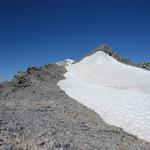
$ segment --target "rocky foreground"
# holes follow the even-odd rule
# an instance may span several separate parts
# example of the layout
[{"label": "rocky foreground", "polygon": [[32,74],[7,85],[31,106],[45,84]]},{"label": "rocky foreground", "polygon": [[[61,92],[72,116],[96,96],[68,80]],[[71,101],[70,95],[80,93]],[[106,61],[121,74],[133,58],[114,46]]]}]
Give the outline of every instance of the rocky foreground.
[{"label": "rocky foreground", "polygon": [[6,82],[0,85],[0,150],[150,150],[150,143],[145,142],[139,139],[135,136],[129,134],[125,132],[121,129],[113,126],[107,125],[94,111],[87,108],[81,104],[74,100],[70,98],[57,86],[57,82],[64,79],[63,75],[66,71],[63,66],[53,65],[46,65],[43,67],[34,67],[28,68],[27,72],[21,72],[17,74],[11,82]]}]

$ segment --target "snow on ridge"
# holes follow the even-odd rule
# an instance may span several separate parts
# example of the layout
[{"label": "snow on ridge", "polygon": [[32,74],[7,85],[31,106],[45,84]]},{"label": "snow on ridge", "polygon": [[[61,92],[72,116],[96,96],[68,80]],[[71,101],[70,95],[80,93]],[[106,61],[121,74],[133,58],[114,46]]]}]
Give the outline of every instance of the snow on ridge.
[{"label": "snow on ridge", "polygon": [[75,61],[70,59],[65,59],[65,60],[57,62],[55,64],[63,66],[68,66],[72,65]]},{"label": "snow on ridge", "polygon": [[64,75],[66,79],[59,82],[58,84],[62,90],[64,90],[69,96],[90,108],[93,109],[109,124],[121,127],[126,131],[139,137],[145,140],[150,141],[150,72],[139,68],[123,64],[119,62],[102,51],[98,51],[92,55],[86,57],[79,62],[70,66],[67,66],[66,68],[68,72]]},{"label": "snow on ridge", "polygon": [[127,65],[124,64],[119,62],[105,53],[101,51],[98,51],[92,55],[84,58],[82,61],[76,64],[71,67],[70,66],[71,70],[75,70],[79,72],[77,73],[80,74],[80,77],[88,82],[92,82],[92,84],[95,84],[101,86],[107,86],[117,88],[130,89],[141,90],[150,92],[150,72],[146,70],[139,68]]}]

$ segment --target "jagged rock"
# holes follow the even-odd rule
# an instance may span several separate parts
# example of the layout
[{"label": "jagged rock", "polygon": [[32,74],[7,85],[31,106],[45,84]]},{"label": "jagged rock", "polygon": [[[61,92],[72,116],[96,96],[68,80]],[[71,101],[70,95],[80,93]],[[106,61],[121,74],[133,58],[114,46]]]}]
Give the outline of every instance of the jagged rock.
[{"label": "jagged rock", "polygon": [[136,65],[139,67],[147,70],[150,70],[150,62],[142,62]]},{"label": "jagged rock", "polygon": [[15,89],[12,90],[14,90],[17,88],[26,87],[30,86],[32,84],[29,78],[28,79],[28,75],[27,72],[21,72],[21,71],[17,73],[14,77],[15,82],[13,84],[15,88]]},{"label": "jagged rock", "polygon": [[31,74],[35,73],[38,69],[37,67],[30,67],[27,69],[27,73]]}]

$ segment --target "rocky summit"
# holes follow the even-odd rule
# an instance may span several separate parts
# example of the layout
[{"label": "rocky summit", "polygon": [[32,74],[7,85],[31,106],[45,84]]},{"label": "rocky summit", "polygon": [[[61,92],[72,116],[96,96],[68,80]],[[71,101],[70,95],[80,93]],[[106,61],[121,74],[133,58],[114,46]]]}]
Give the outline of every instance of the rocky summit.
[{"label": "rocky summit", "polygon": [[104,44],[95,49],[87,55],[85,56],[89,56],[97,52],[98,51],[102,51],[109,55],[110,56],[114,58],[118,61],[125,64],[141,68],[146,70],[150,70],[150,62],[141,62],[137,64],[133,63],[130,59],[127,59],[121,56],[112,50],[107,44]]},{"label": "rocky summit", "polygon": [[[57,85],[59,81],[64,79],[64,74],[66,71],[65,66],[53,64],[49,64],[41,67],[31,67],[26,70],[15,75],[13,80],[11,81],[0,84],[0,150],[150,150],[150,143],[149,143],[137,138],[137,137],[127,133],[120,128],[106,124],[102,118],[92,110],[79,103],[73,99],[67,96],[65,92],[60,89]],[[115,54],[109,49],[108,53],[115,58],[119,56]],[[103,46],[99,49],[103,49],[104,51],[108,50],[108,46]]]}]

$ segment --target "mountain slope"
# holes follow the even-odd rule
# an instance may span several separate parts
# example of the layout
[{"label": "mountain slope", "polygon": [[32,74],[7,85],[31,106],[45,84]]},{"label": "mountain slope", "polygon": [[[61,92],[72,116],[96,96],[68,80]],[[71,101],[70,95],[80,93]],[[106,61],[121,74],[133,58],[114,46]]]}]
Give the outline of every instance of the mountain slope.
[{"label": "mountain slope", "polygon": [[49,64],[42,67],[32,67],[28,68],[26,72],[20,72],[16,75],[12,81],[0,84],[0,150],[69,150],[77,150],[81,149],[86,150],[134,150],[150,150],[150,143],[144,141],[137,138],[137,137],[125,132],[120,128],[109,125],[105,123],[101,117],[92,110],[86,107],[77,101],[73,99],[66,95],[64,91],[61,90],[57,84],[64,79],[64,74],[68,71],[62,66],[53,64]]},{"label": "mountain slope", "polygon": [[146,70],[139,68],[123,64],[117,61],[102,51],[97,51],[84,58],[79,62],[71,66],[66,67],[68,72],[65,75],[66,79],[59,82],[58,84],[68,95],[74,99],[90,108],[95,110],[107,123],[120,127],[124,128],[128,132],[148,141],[150,141],[150,108],[149,110],[150,102],[150,72]]},{"label": "mountain slope", "polygon": [[133,150],[137,149],[145,150],[149,150],[150,144],[137,139],[137,138],[124,132],[122,129],[111,126],[106,124],[97,114],[76,101],[70,98],[56,85],[58,81],[64,79],[63,74],[67,71],[63,67],[56,65],[47,65],[44,67],[33,67],[28,69],[27,72],[21,72],[15,76],[15,80],[1,85],[0,90],[0,103],[1,101],[0,110],[0,149],[3,150],[21,149],[32,150],[42,149],[49,150],[47,149],[57,150],[62,148],[65,150],[72,149],[70,150],[83,149],[106,149],[115,150],[128,149]]}]

